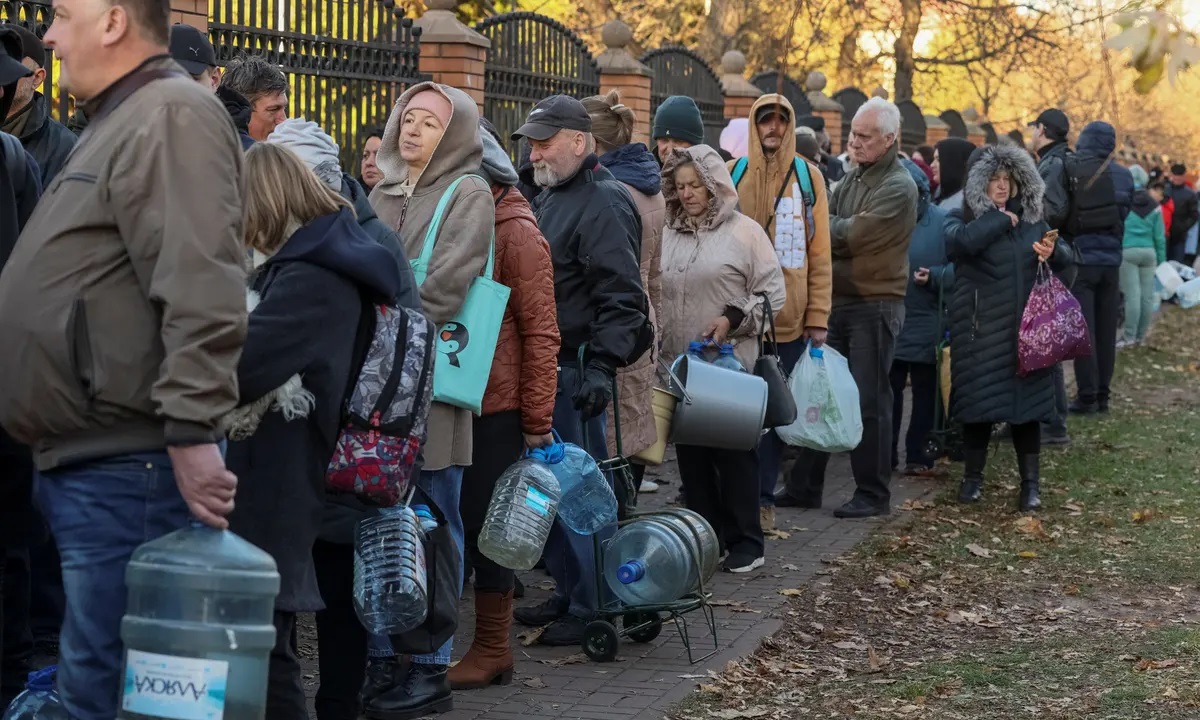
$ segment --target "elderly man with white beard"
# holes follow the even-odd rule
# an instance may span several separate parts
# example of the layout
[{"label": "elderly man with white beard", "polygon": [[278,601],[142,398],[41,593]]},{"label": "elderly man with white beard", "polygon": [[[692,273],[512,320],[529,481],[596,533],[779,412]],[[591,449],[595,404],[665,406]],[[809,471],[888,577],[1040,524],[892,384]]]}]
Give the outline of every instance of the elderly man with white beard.
[{"label": "elderly man with white beard", "polygon": [[[599,164],[591,134],[591,118],[580,101],[558,94],[538,103],[512,138],[529,141],[535,182],[544,189],[533,205],[539,226],[550,246],[555,275],[555,295],[561,340],[557,398],[552,423],[564,440],[584,447],[603,460],[606,446],[605,408],[612,400],[614,371],[641,357],[654,339],[648,319],[648,303],[639,272],[641,224],[637,209],[624,186]],[[546,564],[557,584],[554,596],[539,606],[519,609],[513,616],[522,624],[538,627],[551,624],[540,637],[541,644],[560,646],[580,645],[585,627],[597,612],[592,537],[581,536],[556,522],[545,550]]]}]

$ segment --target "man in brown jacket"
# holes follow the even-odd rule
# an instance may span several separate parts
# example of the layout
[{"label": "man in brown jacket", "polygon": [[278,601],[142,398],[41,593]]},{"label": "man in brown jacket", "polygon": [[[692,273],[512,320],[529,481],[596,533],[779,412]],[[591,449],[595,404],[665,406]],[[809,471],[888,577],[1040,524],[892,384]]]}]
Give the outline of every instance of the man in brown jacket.
[{"label": "man in brown jacket", "polygon": [[[125,569],[135,547],[187,525],[191,516],[220,529],[232,508],[237,479],[224,467],[220,418],[237,404],[236,367],[246,329],[240,185],[242,155],[231,120],[212,93],[191,80],[167,54],[169,19],[166,4],[150,0],[55,0],[56,17],[44,40],[61,61],[60,85],[87,107],[90,124],[32,216],[0,277],[0,378],[0,422],[14,438],[32,447],[41,474],[36,494],[61,552],[67,606],[60,647],[58,687],[69,715],[78,720],[111,720],[117,715],[123,657],[119,628],[126,604]],[[155,715],[136,691],[125,696],[126,712]]]},{"label": "man in brown jacket", "polygon": [[[751,108],[749,157],[727,163],[737,187],[742,212],[760,224],[772,240],[785,278],[786,298],[784,306],[775,308],[780,355],[785,373],[790,373],[810,340],[818,348],[826,339],[832,287],[828,201],[821,168],[796,155],[795,111],[783,95],[769,94],[760,97]],[[764,530],[774,527],[777,486],[784,444],[774,432],[767,432],[760,443],[760,515]],[[777,502],[787,507],[786,495]]]}]

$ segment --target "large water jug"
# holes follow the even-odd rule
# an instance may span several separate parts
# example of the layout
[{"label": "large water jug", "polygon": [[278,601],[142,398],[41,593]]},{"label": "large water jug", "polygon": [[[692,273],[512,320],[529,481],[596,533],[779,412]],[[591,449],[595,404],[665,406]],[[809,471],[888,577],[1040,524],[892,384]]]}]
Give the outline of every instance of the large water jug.
[{"label": "large water jug", "polygon": [[503,567],[515,570],[529,570],[539,561],[557,513],[560,499],[560,486],[554,474],[542,459],[546,457],[546,449],[538,449],[531,452],[508,468],[497,480],[478,542],[479,550],[487,557]]},{"label": "large water jug", "polygon": [[401,505],[382,509],[378,515],[360,521],[357,526],[354,559],[354,603],[359,618],[366,630],[378,635],[401,634],[419,626],[425,621],[428,612],[427,589],[427,573],[421,521],[414,509]]},{"label": "large water jug", "polygon": [[221,531],[193,522],[190,526],[137,547],[127,567],[128,602],[120,633],[126,649],[120,719],[183,718],[238,720],[261,720],[265,713],[269,655],[275,643],[274,606],[281,582],[272,556],[229,531]]},{"label": "large water jug", "polygon": [[591,535],[617,522],[617,501],[612,487],[592,456],[580,447],[571,443],[562,443],[555,448],[561,448],[561,452],[549,451],[555,457],[549,462],[549,466],[559,483],[561,494],[558,510],[558,518],[574,532],[583,535]]},{"label": "large water jug", "polygon": [[63,707],[55,689],[56,667],[52,665],[29,674],[26,689],[17,696],[4,713],[3,720],[69,720],[67,710]]},{"label": "large water jug", "polygon": [[716,571],[719,560],[719,545],[715,531],[698,513],[682,509],[673,509],[640,517],[617,531],[604,553],[605,577],[609,586],[621,601],[627,605],[663,604],[675,601],[699,589],[701,581],[707,582]]},{"label": "large water jug", "polygon": [[746,372],[745,368],[737,358],[734,353],[734,345],[730,344],[722,344],[719,348],[719,353],[717,358],[711,364],[727,369],[740,372]]}]

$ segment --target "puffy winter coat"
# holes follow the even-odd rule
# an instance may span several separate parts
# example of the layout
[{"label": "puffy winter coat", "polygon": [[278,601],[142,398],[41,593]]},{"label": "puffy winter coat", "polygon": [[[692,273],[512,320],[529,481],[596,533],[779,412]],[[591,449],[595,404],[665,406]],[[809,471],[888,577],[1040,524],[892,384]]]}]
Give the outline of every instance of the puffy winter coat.
[{"label": "puffy winter coat", "polygon": [[[945,229],[947,211],[931,203],[928,178],[920,168],[909,161],[902,161],[917,185],[919,197],[918,206],[918,222],[913,232],[908,254],[910,270],[905,298],[905,320],[900,334],[897,339],[894,356],[896,360],[914,363],[935,364],[936,347],[939,342],[940,317],[944,309],[939,303],[939,290],[945,294],[942,299],[948,303],[953,286],[954,271],[946,256]],[[911,277],[918,268],[927,268],[930,272],[929,282],[918,286]]]},{"label": "puffy winter coat", "polygon": [[[1031,158],[1020,148],[1001,145],[982,148],[973,155],[965,188],[963,211],[952,211],[945,225],[948,256],[955,264],[955,284],[951,309],[952,384],[951,417],[961,423],[1024,423],[1049,419],[1054,409],[1054,383],[1049,369],[1018,377],[1017,339],[1020,322],[1038,272],[1039,260],[1032,247],[1050,227],[1043,219],[1043,183]],[[1015,228],[1006,214],[997,209],[987,195],[988,180],[1000,169],[1007,170],[1016,183],[1015,195],[1007,207],[1021,218]],[[1067,245],[1059,243],[1049,264],[1060,270],[1071,261]]]}]

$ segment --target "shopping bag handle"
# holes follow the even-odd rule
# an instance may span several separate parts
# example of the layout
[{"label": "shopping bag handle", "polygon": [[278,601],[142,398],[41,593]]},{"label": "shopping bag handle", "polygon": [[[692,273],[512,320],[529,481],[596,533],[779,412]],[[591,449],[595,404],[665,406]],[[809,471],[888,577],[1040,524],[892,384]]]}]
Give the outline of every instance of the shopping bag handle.
[{"label": "shopping bag handle", "polygon": [[673,365],[669,365],[660,357],[658,361],[659,363],[669,376],[674,386],[683,394],[683,398],[686,403],[691,404],[693,400],[683,384],[674,372]]},{"label": "shopping bag handle", "polygon": [[540,461],[547,465],[560,463],[565,457],[565,445],[557,431],[552,428],[551,433],[554,440],[553,445],[536,448],[527,448],[523,455],[527,458],[532,458]]}]

